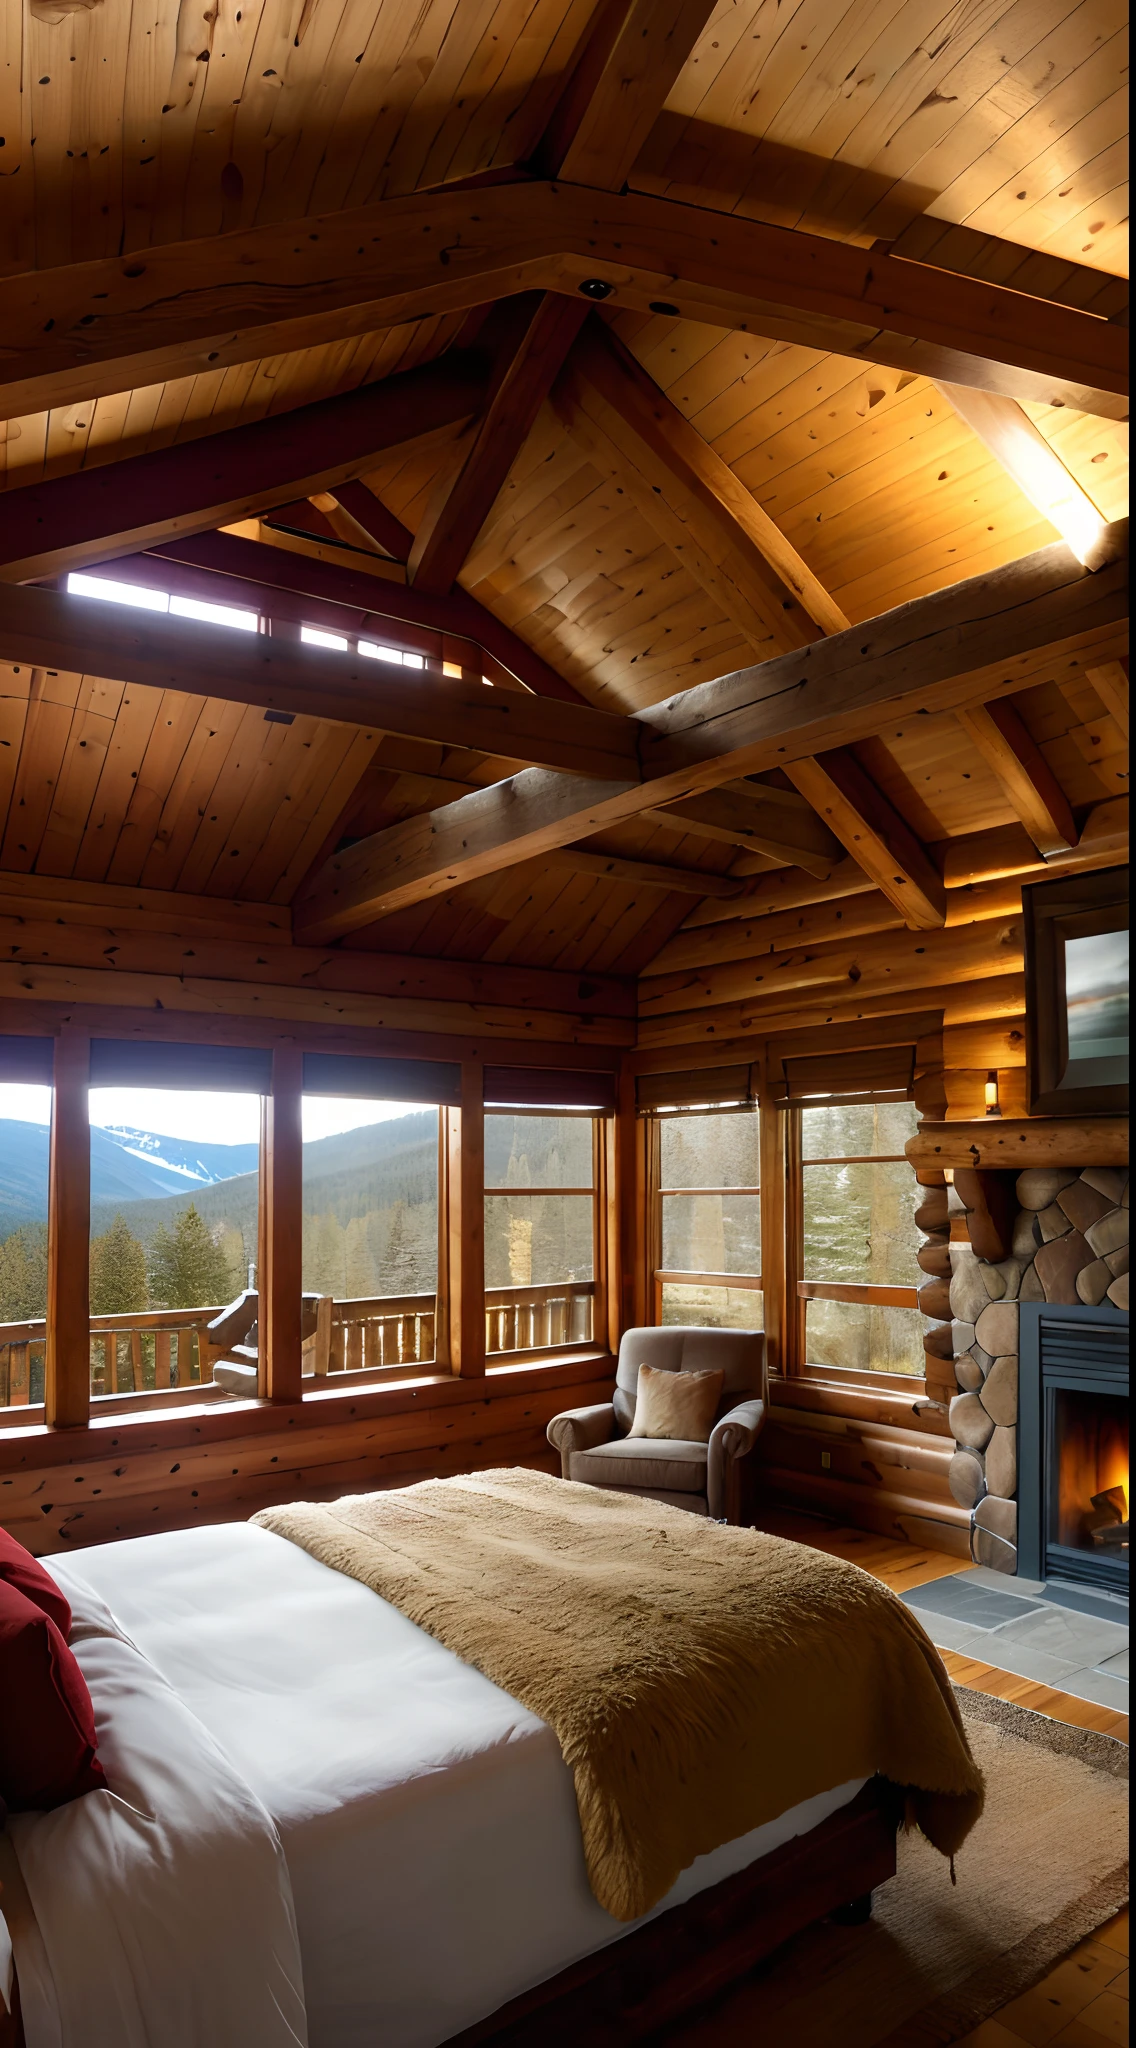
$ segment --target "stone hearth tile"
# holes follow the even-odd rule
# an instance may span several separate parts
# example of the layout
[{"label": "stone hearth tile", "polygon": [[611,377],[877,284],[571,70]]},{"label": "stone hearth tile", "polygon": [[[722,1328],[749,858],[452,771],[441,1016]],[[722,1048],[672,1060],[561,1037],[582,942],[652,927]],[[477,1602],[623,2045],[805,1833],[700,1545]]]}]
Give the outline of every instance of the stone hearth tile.
[{"label": "stone hearth tile", "polygon": [[1076,1278],[1080,1270],[1093,1261],[1093,1252],[1081,1232],[1073,1231],[1065,1237],[1042,1246],[1036,1256],[1034,1269],[1042,1283],[1047,1301],[1073,1305],[1077,1303]]},{"label": "stone hearth tile", "polygon": [[1125,1196],[1129,1180],[1129,1170],[1125,1167],[1113,1168],[1091,1167],[1085,1169],[1080,1177],[1083,1183],[1106,1197],[1111,1204],[1119,1204]]},{"label": "stone hearth tile", "polygon": [[984,1584],[1002,1593],[1011,1592],[1017,1597],[1032,1599],[1045,1591],[1045,1581],[1038,1581],[1018,1575],[1008,1585],[1006,1576],[992,1571],[985,1567],[975,1566],[966,1572],[955,1576],[974,1584]]},{"label": "stone hearth tile", "polygon": [[1041,1612],[1008,1621],[995,1631],[1002,1649],[1012,1643],[1014,1649],[1035,1650],[1074,1666],[1095,1667],[1102,1659],[1118,1654],[1128,1647],[1128,1631],[1123,1627],[1046,1604]]},{"label": "stone hearth tile", "polygon": [[1103,1259],[1097,1259],[1077,1273],[1076,1290],[1080,1301],[1089,1306],[1097,1306],[1104,1297],[1110,1284],[1115,1276]]},{"label": "stone hearth tile", "polygon": [[1105,1215],[1116,1206],[1115,1200],[1096,1190],[1082,1180],[1078,1180],[1058,1194],[1057,1203],[1073,1226],[1083,1232]]},{"label": "stone hearth tile", "polygon": [[994,1667],[1060,1690],[1070,1690],[1068,1679],[1082,1667],[1070,1661],[1004,1637],[1001,1632],[981,1637],[985,1645],[984,1658],[986,1662]]},{"label": "stone hearth tile", "polygon": [[1127,1681],[1129,1677],[1129,1650],[1127,1649],[1105,1659],[1096,1668],[1111,1676],[1122,1678]]},{"label": "stone hearth tile", "polygon": [[1061,1238],[1070,1231],[1073,1227],[1064,1212],[1055,1202],[1038,1214],[1038,1223],[1044,1243]]},{"label": "stone hearth tile", "polygon": [[1061,1688],[1075,1697],[1124,1713],[1129,1711],[1130,1689],[1128,1680],[1116,1677],[1102,1670],[1092,1669],[1073,1673],[1062,1684]]},{"label": "stone hearth tile", "polygon": [[1100,1257],[1129,1243],[1129,1217],[1127,1212],[1120,1208],[1114,1208],[1105,1216],[1091,1225],[1085,1235],[1095,1254]]}]

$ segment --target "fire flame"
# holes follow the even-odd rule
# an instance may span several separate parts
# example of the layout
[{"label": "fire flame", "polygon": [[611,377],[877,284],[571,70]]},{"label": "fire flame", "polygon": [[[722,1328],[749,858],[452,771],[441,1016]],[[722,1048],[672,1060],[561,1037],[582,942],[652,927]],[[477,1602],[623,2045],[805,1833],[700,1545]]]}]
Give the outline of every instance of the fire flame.
[{"label": "fire flame", "polygon": [[1088,1400],[1075,1396],[1060,1402],[1059,1441],[1059,1543],[1077,1548],[1091,1544],[1091,1526],[1101,1518],[1091,1505],[1093,1497],[1118,1486],[1124,1490],[1124,1520],[1129,1508],[1129,1441],[1126,1403],[1114,1403],[1106,1397]]}]

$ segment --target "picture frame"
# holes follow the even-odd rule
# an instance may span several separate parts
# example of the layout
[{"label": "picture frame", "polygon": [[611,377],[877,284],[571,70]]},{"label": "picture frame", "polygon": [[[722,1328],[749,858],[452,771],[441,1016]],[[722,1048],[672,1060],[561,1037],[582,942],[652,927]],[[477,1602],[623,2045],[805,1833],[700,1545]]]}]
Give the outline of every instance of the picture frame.
[{"label": "picture frame", "polygon": [[1023,885],[1028,1114],[1060,1117],[1125,1113],[1129,1106],[1128,866]]}]

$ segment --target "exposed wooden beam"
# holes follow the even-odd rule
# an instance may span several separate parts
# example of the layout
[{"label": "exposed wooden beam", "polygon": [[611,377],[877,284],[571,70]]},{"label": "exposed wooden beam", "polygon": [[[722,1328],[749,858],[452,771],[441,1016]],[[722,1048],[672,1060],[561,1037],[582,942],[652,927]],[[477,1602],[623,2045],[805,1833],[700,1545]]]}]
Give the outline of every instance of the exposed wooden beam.
[{"label": "exposed wooden beam", "polygon": [[592,279],[610,286],[609,302],[644,312],[663,303],[685,318],[762,334],[952,382],[1124,418],[1127,381],[1124,332],[1106,321],[999,287],[818,236],[637,193],[610,195],[563,183],[527,182],[464,194],[413,195],[311,220],[277,223],[140,251],[126,264],[119,255],[5,278],[5,355],[0,370],[0,416],[9,417],[327,342],[430,313],[467,307],[533,287],[575,293]]},{"label": "exposed wooden beam", "polygon": [[545,857],[547,864],[562,866],[575,872],[640,887],[713,899],[718,902],[740,896],[742,885],[729,876],[707,871],[642,861],[567,847],[550,851]]},{"label": "exposed wooden beam", "polygon": [[599,0],[561,95],[528,164],[537,176],[618,192],[630,172],[665,101],[713,11],[716,0]]},{"label": "exposed wooden beam", "polygon": [[945,923],[946,903],[943,881],[916,836],[881,793],[852,754],[843,748],[789,764],[786,771],[798,790],[828,822],[836,836],[913,930],[930,929]]},{"label": "exposed wooden beam", "polygon": [[1030,502],[1036,507],[1086,564],[1092,566],[1107,521],[1020,404],[1004,395],[939,381],[939,388],[957,413],[975,433]]},{"label": "exposed wooden beam", "polygon": [[115,563],[115,572],[129,581],[137,563],[178,564],[192,571],[206,572],[215,581],[217,602],[256,603],[265,616],[300,619],[318,624],[310,605],[343,608],[343,617],[325,619],[330,630],[380,629],[380,621],[396,621],[434,634],[459,636],[479,644],[486,656],[485,672],[497,681],[496,664],[537,694],[582,704],[581,694],[485,606],[461,590],[439,597],[368,574],[360,561],[327,562],[224,533],[208,533],[164,544],[147,555]]},{"label": "exposed wooden beam", "polygon": [[642,778],[579,780],[533,770],[373,836],[332,859],[295,906],[298,929],[321,941],[386,913],[602,830],[609,825],[731,780],[868,736],[886,704],[890,717],[958,707],[1016,687],[1015,658],[1055,643],[1098,652],[1102,627],[1107,635],[1127,614],[1127,526],[1112,529],[1112,564],[1092,575],[1061,545],[904,606],[877,620],[734,676],[696,687],[628,721],[641,728]]},{"label": "exposed wooden beam", "polygon": [[1128,323],[1129,279],[1120,277],[926,214],[914,218],[895,239],[873,245],[880,252],[975,279],[984,279],[1032,297],[1078,308],[1124,326]]},{"label": "exposed wooden beam", "polygon": [[467,417],[480,403],[487,373],[481,356],[464,351],[339,396],[187,442],[5,492],[0,497],[0,580],[20,581],[77,568],[178,536],[207,531],[261,509],[307,496],[365,470],[388,448]]},{"label": "exposed wooden beam", "polygon": [[638,778],[636,750],[639,729],[632,721],[594,709],[392,666],[344,652],[329,653],[318,648],[131,609],[33,587],[0,586],[0,661],[90,674],[298,715],[322,717],[522,760],[537,760],[588,778],[606,770]]},{"label": "exposed wooden beam", "polygon": [[808,876],[799,869],[782,869],[774,873],[744,874],[736,862],[730,870],[731,876],[739,876],[742,892],[736,902],[704,902],[694,907],[680,929],[682,933],[742,917],[757,916],[847,898],[874,890],[874,884],[855,861],[847,858],[837,864],[825,879]]},{"label": "exposed wooden beam", "polygon": [[990,767],[1013,808],[1041,855],[1047,856],[1076,846],[1078,835],[1070,804],[1056,777],[1013,704],[1007,698],[988,705],[977,705],[958,712],[959,722]]},{"label": "exposed wooden beam", "polygon": [[1087,670],[1087,678],[1100,698],[1106,709],[1116,721],[1125,739],[1129,738],[1129,679],[1124,663],[1118,660]]},{"label": "exposed wooden beam", "polygon": [[820,819],[806,789],[800,797],[779,788],[744,782],[725,786],[648,813],[662,821],[726,843],[755,849],[787,864],[799,866],[818,876],[827,876],[840,859],[840,844]]},{"label": "exposed wooden beam", "polygon": [[407,558],[408,582],[424,591],[442,593],[450,591],[532,426],[569,349],[587,315],[587,301],[544,292],[531,304],[526,296],[513,303],[519,330],[494,371],[483,407],[459,440],[456,473],[445,473],[428,506]]},{"label": "exposed wooden beam", "polygon": [[661,538],[760,652],[799,647],[849,623],[771,519],[610,329],[594,318],[581,335],[552,393],[552,402],[566,427],[600,473],[617,481]]},{"label": "exposed wooden beam", "polygon": [[395,561],[407,563],[414,536],[363,481],[351,479],[337,485],[331,495],[362,531]]}]

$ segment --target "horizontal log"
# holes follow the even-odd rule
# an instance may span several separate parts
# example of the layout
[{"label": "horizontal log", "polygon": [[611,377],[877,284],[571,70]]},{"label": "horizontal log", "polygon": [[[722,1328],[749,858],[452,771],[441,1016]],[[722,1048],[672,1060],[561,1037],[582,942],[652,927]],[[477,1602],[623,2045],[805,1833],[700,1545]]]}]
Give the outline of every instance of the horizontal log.
[{"label": "horizontal log", "polygon": [[0,663],[36,666],[255,706],[295,716],[307,715],[521,760],[533,760],[572,774],[637,773],[635,722],[587,706],[552,701],[531,694],[397,667],[356,655],[197,622],[189,630],[179,617],[144,612],[29,586],[0,584]]},{"label": "horizontal log", "polygon": [[657,1020],[639,1020],[636,1055],[667,1065],[666,1049],[679,1045],[705,1049],[712,1045],[721,1059],[723,1050],[752,1058],[754,1043],[766,1034],[781,1034],[892,1016],[936,1008],[948,1022],[960,1024],[1004,1008],[1006,1015],[1020,1012],[1024,999],[1024,977],[1020,972],[974,982],[948,983],[912,991],[900,988],[875,995],[850,997],[829,989],[796,1006],[791,997],[772,998],[766,1005],[751,1001]]},{"label": "horizontal log", "polygon": [[749,878],[750,872],[744,858],[731,864],[731,875],[742,878],[738,905],[706,903],[694,907],[681,928],[684,935],[700,927],[742,917],[753,918],[790,911],[807,906],[827,903],[857,894],[875,893],[875,884],[851,858],[838,862],[826,878],[814,877],[792,868],[772,873],[760,871]]},{"label": "horizontal log", "polygon": [[911,1164],[951,1167],[977,1167],[1018,1171],[1028,1167],[1071,1167],[1127,1165],[1129,1161],[1128,1119],[1122,1117],[995,1119],[924,1124],[904,1148]]},{"label": "horizontal log", "polygon": [[126,265],[119,255],[17,275],[6,280],[6,347],[0,409],[8,417],[337,340],[428,314],[487,303],[527,287],[574,292],[589,278],[607,281],[613,305],[644,311],[663,297],[684,317],[890,365],[904,371],[1124,419],[1127,378],[1123,331],[1078,311],[832,239],[633,192],[614,194],[535,181],[487,189],[412,195],[336,213],[142,249]]},{"label": "horizontal log", "polygon": [[[784,1466],[762,1466],[762,1491],[772,1497],[812,1504],[814,1508],[857,1526],[867,1526],[903,1536],[907,1533],[903,1526],[904,1517],[915,1516],[927,1524],[938,1524],[969,1531],[970,1515],[954,1503],[944,1486],[942,1497],[930,1500],[908,1491],[894,1491],[829,1476],[823,1473],[805,1474]],[[863,1519],[870,1508],[872,1520]]]},{"label": "horizontal log", "polygon": [[1125,794],[1094,805],[1082,828],[1077,846],[1044,862],[1021,824],[1003,826],[934,843],[930,848],[949,891],[1007,876],[1072,872],[1103,864],[1126,853],[1129,830],[1129,800]]},{"label": "horizontal log", "polygon": [[291,911],[287,905],[261,904],[123,885],[0,871],[0,917],[28,917],[68,924],[103,925],[112,921],[119,930],[174,932],[185,938],[202,937],[243,941],[246,945],[287,944],[291,930]]},{"label": "horizontal log", "polygon": [[[885,1494],[901,1494],[931,1504],[951,1500],[947,1475],[950,1459],[949,1447],[897,1456],[894,1450],[881,1442],[859,1443],[788,1427],[772,1418],[766,1425],[762,1438],[762,1463],[764,1470],[790,1470],[814,1477],[823,1473],[835,1480],[861,1485]],[[821,1468],[821,1455],[829,1457],[830,1465]]]},{"label": "horizontal log", "polygon": [[763,1001],[792,991],[836,984],[865,995],[900,986],[917,990],[948,979],[993,976],[1021,969],[1023,957],[1021,919],[1010,915],[951,930],[878,932],[851,942],[793,948],[767,956],[678,973],[640,978],[639,1011],[644,1020],[740,1001],[748,995]]},{"label": "horizontal log", "polygon": [[1025,1117],[1028,1113],[1028,1097],[1024,1064],[1002,1069],[954,1069],[946,1066],[940,1074],[916,1080],[914,1098],[921,1115],[932,1117],[938,1121],[972,1120],[985,1117],[985,1088],[990,1070],[997,1071],[1000,1109],[1003,1117]]},{"label": "horizontal log", "polygon": [[1026,1065],[1025,1018],[1024,1014],[1008,1017],[995,1017],[952,1026],[943,1031],[941,1039],[941,1055],[945,1066],[954,1069],[1001,1069]]},{"label": "horizontal log", "polygon": [[152,928],[139,932],[109,921],[103,927],[0,915],[0,947],[8,964],[54,965],[130,974],[180,975],[186,973],[219,981],[433,1001],[503,1004],[515,1009],[634,1017],[635,985],[630,979],[427,958],[368,950],[316,949],[262,941],[253,952],[247,941],[196,935],[191,940]]},{"label": "horizontal log", "polygon": [[868,1424],[908,1428],[933,1437],[951,1437],[946,1418],[927,1410],[922,1379],[896,1375],[896,1387],[893,1391],[819,1379],[813,1375],[773,1378],[770,1387],[770,1415],[781,1409],[838,1417]]},{"label": "horizontal log", "polygon": [[494,1004],[422,1000],[220,980],[194,976],[36,965],[14,966],[0,962],[0,1000],[156,1008],[200,1016],[260,1018],[317,1026],[321,1023],[415,1033],[423,1032],[561,1044],[579,1043],[630,1045],[635,1038],[633,1022],[506,1007]]}]

